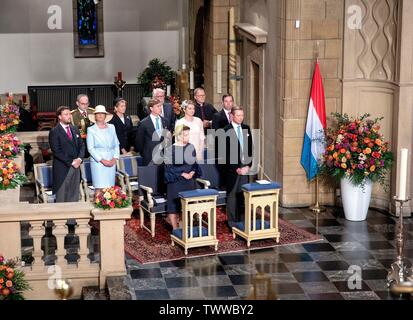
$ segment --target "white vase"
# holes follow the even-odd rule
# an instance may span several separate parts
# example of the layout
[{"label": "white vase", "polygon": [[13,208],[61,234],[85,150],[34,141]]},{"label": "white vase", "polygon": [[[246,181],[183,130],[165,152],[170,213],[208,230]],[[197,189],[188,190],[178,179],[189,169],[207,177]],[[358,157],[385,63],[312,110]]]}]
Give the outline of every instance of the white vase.
[{"label": "white vase", "polygon": [[372,189],[372,183],[370,179],[365,180],[365,183],[359,186],[354,185],[348,178],[341,178],[341,194],[343,207],[346,219],[352,221],[363,221],[366,219],[369,207],[371,197]]}]

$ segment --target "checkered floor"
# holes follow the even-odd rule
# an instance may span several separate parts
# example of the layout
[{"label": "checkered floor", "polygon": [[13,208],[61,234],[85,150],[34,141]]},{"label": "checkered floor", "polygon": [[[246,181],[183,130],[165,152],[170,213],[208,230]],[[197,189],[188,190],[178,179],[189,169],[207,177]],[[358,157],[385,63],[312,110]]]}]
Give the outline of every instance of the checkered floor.
[{"label": "checkered floor", "polygon": [[[260,300],[268,297],[268,286],[258,279],[270,282],[270,294],[277,299],[316,299],[413,299],[410,295],[396,296],[392,295],[387,288],[385,280],[391,264],[396,259],[395,236],[395,218],[371,209],[365,222],[352,222],[345,220],[341,209],[329,208],[316,219],[314,214],[307,209],[290,209],[280,208],[280,217],[312,233],[320,233],[324,239],[316,243],[285,246],[255,251],[222,255],[146,265],[142,265],[132,258],[127,257],[128,278],[127,282],[134,298],[139,300],[148,299],[212,299],[216,300],[231,299],[246,299],[252,296],[255,282],[255,292]],[[406,243],[405,248],[405,256],[413,262],[413,219],[409,218],[405,220]],[[361,289],[349,289],[348,281],[352,274],[348,272],[350,265],[354,268],[361,267]],[[21,200],[33,202],[34,190],[25,186]]]},{"label": "checkered floor", "polygon": [[[395,219],[377,211],[370,210],[367,221],[361,222],[350,222],[344,219],[340,209],[329,208],[316,219],[313,213],[306,209],[281,209],[281,217],[313,233],[317,232],[323,236],[323,240],[316,243],[286,246],[263,250],[190,259],[146,265],[142,265],[127,256],[128,282],[135,299],[245,299],[251,297],[254,291],[261,300],[270,296],[281,300],[288,299],[326,300],[331,299],[411,299],[410,295],[393,296],[386,287],[386,277],[391,263],[396,259],[395,238]],[[405,255],[413,261],[413,219],[406,219],[407,238]],[[349,272],[350,265],[355,270],[361,270],[361,288],[350,289],[354,272]],[[271,283],[269,291],[267,283]]]}]

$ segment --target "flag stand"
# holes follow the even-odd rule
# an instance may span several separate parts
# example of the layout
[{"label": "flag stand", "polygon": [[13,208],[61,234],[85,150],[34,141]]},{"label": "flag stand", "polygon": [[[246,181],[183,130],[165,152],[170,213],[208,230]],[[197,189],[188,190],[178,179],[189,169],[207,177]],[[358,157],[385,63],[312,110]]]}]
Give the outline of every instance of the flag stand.
[{"label": "flag stand", "polygon": [[320,207],[319,200],[319,179],[317,175],[315,179],[316,197],[315,204],[309,208],[312,211],[317,214],[321,213],[326,211],[326,208],[321,206]]}]

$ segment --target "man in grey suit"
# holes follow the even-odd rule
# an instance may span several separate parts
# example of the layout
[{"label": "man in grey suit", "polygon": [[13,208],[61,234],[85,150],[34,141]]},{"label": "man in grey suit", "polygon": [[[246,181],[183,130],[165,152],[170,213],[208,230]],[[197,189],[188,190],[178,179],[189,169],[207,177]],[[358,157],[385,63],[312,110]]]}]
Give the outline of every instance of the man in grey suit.
[{"label": "man in grey suit", "polygon": [[[171,132],[175,131],[174,130],[176,119],[175,113],[173,112],[173,108],[171,104],[167,102],[165,102],[165,96],[166,98],[165,92],[164,90],[160,88],[156,88],[155,90],[154,88],[152,95],[152,99],[154,99],[159,100],[162,106],[161,112],[160,116],[165,119],[166,123],[166,129],[167,129]],[[151,112],[148,107],[147,105],[144,109],[145,116],[149,116]]]}]

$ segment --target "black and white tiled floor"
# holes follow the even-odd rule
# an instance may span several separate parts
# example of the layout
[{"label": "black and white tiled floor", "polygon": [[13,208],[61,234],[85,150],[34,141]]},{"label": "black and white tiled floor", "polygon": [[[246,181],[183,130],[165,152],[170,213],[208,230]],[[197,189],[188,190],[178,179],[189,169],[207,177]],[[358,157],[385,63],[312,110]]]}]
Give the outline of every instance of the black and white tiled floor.
[{"label": "black and white tiled floor", "polygon": [[[373,210],[369,211],[367,220],[362,222],[352,222],[345,220],[341,208],[329,208],[316,219],[314,213],[306,209],[292,209],[280,208],[280,217],[310,232],[322,235],[323,240],[317,243],[283,246],[268,249],[246,252],[142,265],[130,257],[126,259],[128,274],[127,282],[133,297],[138,300],[185,300],[189,299],[204,300],[245,299],[251,297],[254,281],[263,277],[271,283],[271,291],[279,300],[303,299],[307,300],[352,299],[413,299],[410,295],[395,296],[390,293],[386,285],[386,277],[391,264],[396,260],[395,231],[396,219],[384,213]],[[413,262],[413,218],[406,218],[405,223],[406,242],[405,247],[405,256]],[[361,289],[350,289],[348,283],[350,275],[349,268],[361,267]],[[34,190],[26,186],[21,195],[21,201],[33,202]],[[259,299],[267,298],[268,288],[261,283],[255,287]]]},{"label": "black and white tiled floor", "polygon": [[[391,263],[396,259],[395,241],[395,219],[377,211],[371,209],[365,222],[352,222],[345,220],[340,209],[329,208],[316,219],[313,213],[306,209],[280,209],[281,217],[313,233],[317,232],[323,236],[323,240],[316,243],[284,246],[255,251],[221,255],[145,265],[140,264],[130,257],[127,257],[128,281],[135,298],[139,300],[149,299],[164,300],[194,299],[198,300],[209,299],[219,300],[230,299],[245,299],[252,296],[254,281],[263,276],[271,285],[271,292],[279,299],[333,300],[367,299],[371,300],[388,299],[411,299],[410,295],[402,296],[393,296],[387,288],[385,280]],[[413,261],[413,219],[406,219],[407,238],[405,255]],[[350,289],[348,283],[349,277],[354,273],[348,269],[360,267],[362,280],[360,288]],[[261,281],[255,288],[260,299],[266,299],[269,287]]]}]

